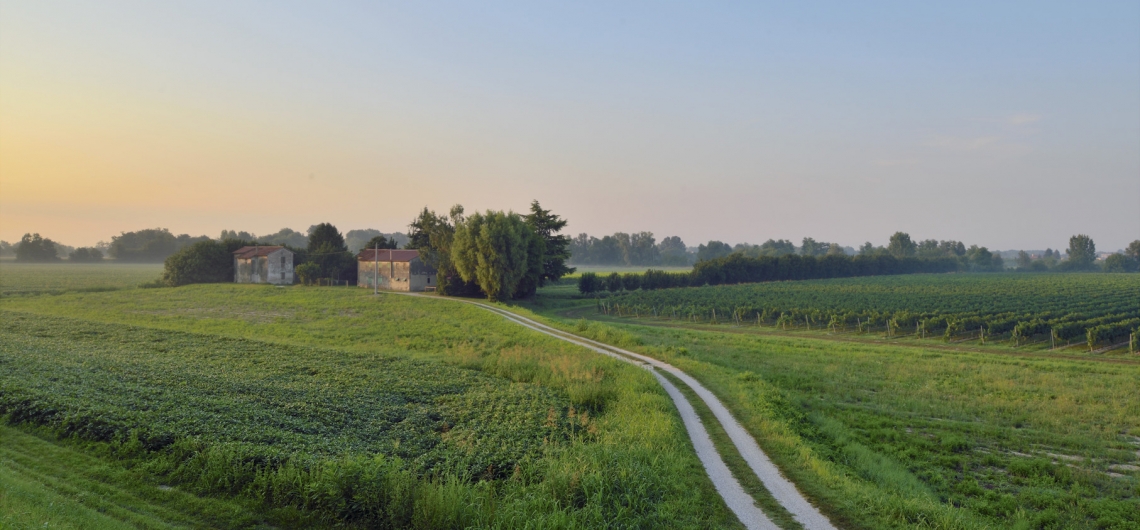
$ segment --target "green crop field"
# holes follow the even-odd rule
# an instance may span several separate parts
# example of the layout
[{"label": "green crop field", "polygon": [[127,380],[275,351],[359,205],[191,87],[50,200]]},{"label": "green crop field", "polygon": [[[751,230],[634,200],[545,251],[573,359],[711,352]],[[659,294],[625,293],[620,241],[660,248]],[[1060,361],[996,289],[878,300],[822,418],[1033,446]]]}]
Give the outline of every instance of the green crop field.
[{"label": "green crop field", "polygon": [[161,278],[163,269],[163,264],[133,264],[109,262],[105,263],[19,263],[8,260],[0,260],[0,296],[82,290],[92,291],[131,288]]},{"label": "green crop field", "polygon": [[[9,297],[0,300],[0,411],[5,422],[50,443],[73,443],[83,451],[205,502],[198,513],[186,514],[158,498],[138,502],[163,508],[153,517],[172,525],[181,520],[225,520],[228,506],[208,504],[224,498],[256,507],[249,519],[220,526],[295,526],[315,524],[379,527],[734,527],[738,526],[706,478],[671,404],[650,373],[506,322],[497,316],[451,302],[386,295],[377,298],[363,289],[212,285]],[[36,481],[5,480],[1,502],[37,517],[46,508],[31,501]],[[74,504],[77,495],[94,499],[103,485],[55,494]],[[77,508],[58,517],[83,520],[85,512]],[[0,471],[22,468],[0,459]],[[57,473],[75,477],[81,470],[63,469]],[[27,465],[47,466],[30,455]]]},{"label": "green crop field", "polygon": [[1125,350],[1130,337],[1140,328],[1140,274],[940,274],[890,276],[637,291],[607,298],[597,304],[600,311],[625,316],[652,316],[686,321],[746,323],[789,329],[824,329],[834,332],[880,333],[891,337],[906,336],[946,340],[987,339],[1015,346],[1036,345],[1050,347],[1077,344],[1091,350],[1116,346]]},{"label": "green crop field", "polygon": [[[643,309],[639,320],[597,310],[596,300],[573,295],[564,284],[542,290],[537,300],[527,305],[561,327],[662,359],[693,375],[720,397],[786,474],[845,528],[1137,528],[1140,520],[1140,356],[1102,355],[1075,360],[1040,351],[1011,357],[1008,347],[971,345],[965,352],[933,340],[892,343],[865,335],[785,332],[721,317],[720,325],[654,316]],[[957,310],[1015,311],[1021,308],[1111,307],[1115,311],[1135,310],[1139,276],[1089,275],[920,275],[636,292],[602,301],[615,304],[682,302],[712,304],[729,294],[758,293],[765,307],[866,311],[921,311],[942,307]]]},{"label": "green crop field", "polygon": [[645,344],[644,348],[694,374],[725,398],[767,449],[776,453],[799,483],[812,489],[849,519],[859,522],[951,518],[955,511],[998,529],[1023,522],[1028,528],[1133,528],[1140,519],[1140,365],[1016,358],[982,353],[946,353],[910,348],[634,326],[622,326]]}]

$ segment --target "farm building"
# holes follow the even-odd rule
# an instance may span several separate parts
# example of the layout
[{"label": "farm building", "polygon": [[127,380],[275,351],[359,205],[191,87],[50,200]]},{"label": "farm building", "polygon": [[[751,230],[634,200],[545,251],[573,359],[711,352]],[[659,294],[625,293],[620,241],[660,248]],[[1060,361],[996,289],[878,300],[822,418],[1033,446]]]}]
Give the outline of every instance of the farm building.
[{"label": "farm building", "polygon": [[282,246],[245,246],[233,252],[234,257],[235,283],[265,283],[291,285],[294,281],[293,252]]},{"label": "farm building", "polygon": [[415,291],[434,290],[437,283],[436,270],[422,261],[418,250],[366,249],[357,254],[358,270],[358,286],[373,288],[378,277],[380,289],[398,291]]}]

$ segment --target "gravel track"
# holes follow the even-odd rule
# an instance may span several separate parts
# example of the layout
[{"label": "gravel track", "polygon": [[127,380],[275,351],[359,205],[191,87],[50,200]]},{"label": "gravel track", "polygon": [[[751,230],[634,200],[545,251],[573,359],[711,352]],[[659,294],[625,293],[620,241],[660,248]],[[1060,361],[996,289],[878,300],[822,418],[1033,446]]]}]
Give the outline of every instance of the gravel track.
[{"label": "gravel track", "polygon": [[492,312],[527,328],[589,349],[602,354],[649,369],[653,373],[677,407],[695,450],[713,484],[728,506],[747,528],[766,530],[779,528],[755,504],[754,500],[730,472],[692,406],[680,391],[656,370],[666,371],[689,386],[713,413],[745,461],[775,499],[807,530],[836,530],[835,526],[798,491],[792,482],[783,476],[754,440],[715,395],[693,378],[679,369],[665,362],[554,328],[514,313],[482,303],[464,299],[431,297],[406,293],[395,293],[441,300],[448,300],[471,304]]}]

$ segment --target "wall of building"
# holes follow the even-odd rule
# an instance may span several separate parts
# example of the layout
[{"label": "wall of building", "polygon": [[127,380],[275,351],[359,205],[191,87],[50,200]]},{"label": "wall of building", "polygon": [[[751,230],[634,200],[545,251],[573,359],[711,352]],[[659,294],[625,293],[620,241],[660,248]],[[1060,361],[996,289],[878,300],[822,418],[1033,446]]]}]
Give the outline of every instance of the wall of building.
[{"label": "wall of building", "polygon": [[[379,269],[380,289],[396,291],[424,291],[426,286],[434,286],[436,282],[434,271],[424,265],[417,258],[409,262],[392,262],[380,261],[378,265]],[[377,262],[373,261],[358,260],[358,285],[362,287],[373,288],[376,275]]]},{"label": "wall of building", "polygon": [[293,253],[282,249],[269,254],[266,279],[267,283],[282,285],[290,285],[294,283],[293,262]]},{"label": "wall of building", "polygon": [[271,253],[267,256],[255,257],[247,259],[235,259],[235,283],[268,283],[282,285],[290,285],[294,282],[293,263],[293,257],[292,252],[282,249]]}]

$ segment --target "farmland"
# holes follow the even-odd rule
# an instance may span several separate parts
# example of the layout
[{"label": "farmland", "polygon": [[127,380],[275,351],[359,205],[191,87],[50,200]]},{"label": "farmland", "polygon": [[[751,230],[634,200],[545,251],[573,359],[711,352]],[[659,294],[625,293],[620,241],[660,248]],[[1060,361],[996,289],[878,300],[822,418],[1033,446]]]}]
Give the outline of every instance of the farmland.
[{"label": "farmland", "polygon": [[232,498],[259,508],[250,524],[447,527],[539,525],[553,527],[640,526],[735,527],[737,523],[708,483],[671,405],[649,373],[556,340],[536,335],[478,310],[447,302],[386,296],[378,299],[359,289],[219,285],[6,297],[2,302],[0,405],[6,422],[54,443],[78,443],[85,454],[100,455],[201,499]]},{"label": "farmland", "polygon": [[133,288],[143,283],[153,281],[162,276],[162,264],[148,263],[133,264],[121,263],[20,263],[8,260],[0,260],[0,294],[7,296],[21,294],[54,293],[79,290],[94,291]]},{"label": "farmland", "polygon": [[[520,520],[558,527],[588,527],[617,519],[631,526],[730,527],[737,525],[701,472],[674,412],[651,376],[640,370],[524,330],[463,304],[393,296],[373,297],[361,289],[220,285],[138,289],[3,297],[0,361],[6,369],[0,387],[6,421],[35,436],[31,442],[70,445],[138,477],[116,487],[173,484],[180,512],[147,489],[123,502],[177,521],[211,521],[221,526],[360,524],[515,526]],[[881,333],[788,332],[752,324],[660,318],[627,319],[597,311],[595,299],[578,297],[571,281],[544,288],[529,307],[563,328],[666,360],[694,376],[720,397],[788,477],[842,528],[900,528],[924,525],[953,528],[1132,528],[1140,511],[1140,364],[1114,353],[1113,362],[1077,361],[1045,355],[1010,358],[989,342],[977,352],[946,350],[941,338],[883,343]],[[823,305],[838,300],[833,283],[860,285],[845,308],[866,300],[894,310],[919,310],[939,300],[976,306],[993,285],[943,282],[996,277],[955,275],[797,282],[735,287],[777,287]],[[1069,307],[1077,295],[1049,297],[1039,280],[998,294]],[[1051,275],[1055,293],[1080,293],[1109,275]],[[386,503],[342,503],[360,489],[360,476],[386,486]],[[7,491],[36,491],[36,484],[9,481]],[[11,493],[26,513],[43,508]],[[335,493],[317,495],[318,485],[338,484]],[[607,299],[614,304],[644,294],[636,292]],[[75,478],[80,472],[69,468],[51,472]],[[645,293],[704,292],[721,287]]]},{"label": "farmland", "polygon": [[1013,346],[1086,344],[1091,349],[1122,344],[1140,325],[1140,276],[1092,274],[959,274],[951,275],[910,275],[639,291],[613,297],[598,306],[602,311],[628,316],[656,316],[687,321],[749,323],[787,329],[823,329],[833,332],[880,333],[891,337],[906,336],[952,341],[964,338],[1002,340]]},{"label": "farmland", "polygon": [[[577,297],[565,284],[547,288],[530,306],[566,328],[665,360],[699,379],[720,398],[796,485],[820,502],[840,525],[866,529],[921,525],[1005,528],[1135,528],[1140,522],[1140,389],[1140,359],[1119,352],[1073,360],[1043,352],[1018,356],[1003,355],[1012,346],[944,345],[941,335],[929,340],[884,341],[884,332],[830,332],[825,326],[796,332],[732,320],[731,308],[712,326],[709,312],[700,322],[642,311],[638,319],[598,310],[595,299]],[[921,311],[941,307],[957,310],[1013,311],[1038,305],[1073,310],[1083,301],[1128,310],[1136,305],[1115,292],[1135,293],[1136,279],[1109,275],[954,275],[871,278],[639,292],[602,299],[632,309],[634,299],[659,308],[670,302],[659,294],[713,305],[723,293],[758,292],[752,307],[860,311],[875,309]]]},{"label": "farmland", "polygon": [[1140,382],[1140,366],[1047,359],[1029,360],[978,353],[951,354],[914,348],[639,326],[621,326],[649,351],[699,378],[735,408],[734,412],[798,484],[864,524],[879,519],[950,516],[943,509],[953,507],[995,527],[1011,527],[1023,519],[1028,527],[1127,528],[1136,524],[1140,497],[1140,398],[1134,392]]}]

